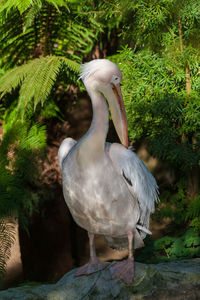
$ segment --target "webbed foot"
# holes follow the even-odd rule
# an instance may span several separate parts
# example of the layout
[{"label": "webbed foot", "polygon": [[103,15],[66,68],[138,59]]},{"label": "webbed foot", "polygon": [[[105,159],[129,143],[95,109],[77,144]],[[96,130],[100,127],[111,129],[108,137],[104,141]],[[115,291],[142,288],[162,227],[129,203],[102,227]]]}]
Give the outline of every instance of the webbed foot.
[{"label": "webbed foot", "polygon": [[91,261],[91,260],[86,264],[80,267],[76,273],[73,275],[76,276],[89,275],[93,273],[97,272],[106,268],[109,264],[110,263],[99,261],[97,258],[95,261]]},{"label": "webbed foot", "polygon": [[118,262],[110,267],[110,271],[113,279],[116,278],[118,278],[122,280],[126,283],[128,284],[132,283],[134,276],[134,262],[133,258],[129,258],[126,260]]}]

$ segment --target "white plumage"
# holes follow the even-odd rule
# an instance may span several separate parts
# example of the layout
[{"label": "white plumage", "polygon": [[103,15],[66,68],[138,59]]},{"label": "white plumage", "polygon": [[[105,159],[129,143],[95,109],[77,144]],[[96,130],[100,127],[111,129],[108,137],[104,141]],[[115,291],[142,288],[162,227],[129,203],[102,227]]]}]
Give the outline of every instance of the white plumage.
[{"label": "white plumage", "polygon": [[147,235],[143,233],[152,233],[148,230],[149,224],[149,215],[154,212],[155,208],[155,204],[158,200],[158,187],[155,179],[144,164],[134,152],[128,149],[125,149],[122,145],[118,144],[114,144],[110,146],[109,154],[119,173],[128,179],[129,183],[126,184],[133,196],[134,200],[137,199],[140,209],[140,217],[138,223],[136,227],[142,231],[143,231],[142,238],[143,238]]},{"label": "white plumage", "polygon": [[102,69],[102,64],[105,72],[108,70],[106,69],[110,70],[111,64],[115,67],[115,64],[110,61],[106,59],[96,59],[92,61],[81,65],[81,73],[79,77],[79,79],[82,79],[83,81],[83,82],[89,77],[98,71],[101,71]]},{"label": "white plumage", "polygon": [[[143,238],[148,234],[152,234],[149,230],[149,221],[150,213],[154,212],[155,204],[158,200],[158,188],[154,178],[143,163],[134,152],[128,149],[128,139],[126,115],[119,84],[122,79],[122,74],[116,65],[108,60],[103,59],[99,59],[90,62],[83,65],[80,77],[83,81],[91,98],[93,110],[93,119],[89,130],[77,143],[72,139],[68,138],[64,140],[60,147],[58,155],[63,177],[63,191],[66,202],[71,212],[73,217],[78,224],[89,232],[90,244],[90,259],[89,263],[81,268],[77,275],[89,274],[102,268],[102,264],[97,260],[94,247],[94,234],[103,234],[108,242],[113,247],[122,248],[127,245],[129,249],[129,256],[128,261],[112,269],[114,275],[121,278],[127,282],[131,282],[127,277],[133,277],[133,264],[132,247],[137,248],[143,246]],[[105,143],[108,130],[109,114],[108,115],[107,101],[109,106],[114,124],[118,135],[122,144],[113,144]],[[124,270],[119,273],[124,275],[118,276],[119,268]]]}]

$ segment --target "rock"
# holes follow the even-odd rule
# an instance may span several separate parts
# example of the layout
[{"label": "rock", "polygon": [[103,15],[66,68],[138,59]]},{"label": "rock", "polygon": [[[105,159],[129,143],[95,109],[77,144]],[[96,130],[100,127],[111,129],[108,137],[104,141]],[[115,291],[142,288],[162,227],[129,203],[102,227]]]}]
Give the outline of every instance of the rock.
[{"label": "rock", "polygon": [[200,258],[194,259],[156,264],[149,264],[135,263],[135,277],[134,281],[131,285],[127,285],[118,279],[112,280],[109,269],[106,269],[88,276],[74,277],[75,269],[66,274],[55,284],[45,284],[33,287],[29,286],[23,286],[6,290],[0,292],[0,300],[74,300],[72,299],[81,300],[105,300],[117,299],[120,300],[140,300],[144,299],[165,300],[177,300],[182,299],[187,300],[200,299]]}]

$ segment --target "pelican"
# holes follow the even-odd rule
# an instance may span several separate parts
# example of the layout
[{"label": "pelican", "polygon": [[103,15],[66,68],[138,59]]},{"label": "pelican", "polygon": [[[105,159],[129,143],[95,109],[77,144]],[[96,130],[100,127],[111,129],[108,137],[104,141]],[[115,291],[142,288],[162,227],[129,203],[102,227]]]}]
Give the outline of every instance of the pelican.
[{"label": "pelican", "polygon": [[[87,275],[100,270],[108,266],[106,262],[99,261],[96,255],[94,241],[94,235],[99,234],[104,235],[106,240],[112,248],[119,249],[128,248],[128,259],[110,265],[110,271],[113,278],[119,278],[127,283],[131,283],[134,276],[134,264],[133,249],[139,248],[144,246],[143,240],[147,234],[152,234],[149,230],[149,221],[150,213],[154,212],[155,203],[158,199],[158,189],[156,181],[143,163],[133,151],[128,148],[128,139],[126,114],[122,96],[120,89],[120,83],[122,79],[122,74],[119,68],[112,62],[106,59],[96,59],[82,65],[82,71],[80,76],[91,99],[93,112],[93,116],[90,128],[84,136],[77,142],[71,138],[67,138],[62,142],[58,152],[59,164],[62,172],[63,188],[64,197],[68,207],[76,223],[88,232],[90,248],[90,258],[89,262],[77,270],[76,276]],[[115,128],[121,143],[106,143],[106,139],[108,130],[109,118],[108,105]]]}]

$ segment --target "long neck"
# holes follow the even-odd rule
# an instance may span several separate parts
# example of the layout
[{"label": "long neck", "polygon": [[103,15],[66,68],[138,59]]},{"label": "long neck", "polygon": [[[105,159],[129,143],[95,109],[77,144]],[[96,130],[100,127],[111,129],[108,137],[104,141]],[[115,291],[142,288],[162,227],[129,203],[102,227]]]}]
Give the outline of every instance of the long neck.
[{"label": "long neck", "polygon": [[79,154],[79,158],[81,161],[81,163],[88,164],[96,160],[100,159],[104,152],[105,146],[105,142],[108,130],[109,116],[107,105],[104,96],[100,92],[96,91],[88,91],[92,102],[93,116],[91,125],[88,131],[80,141]]},{"label": "long neck", "polygon": [[106,101],[103,95],[99,92],[90,92],[91,101],[92,101],[93,116],[91,125],[86,135],[87,135],[88,141],[90,140],[94,147],[98,148],[97,149],[101,148],[103,152],[104,150],[106,137],[108,132],[109,115]]}]

